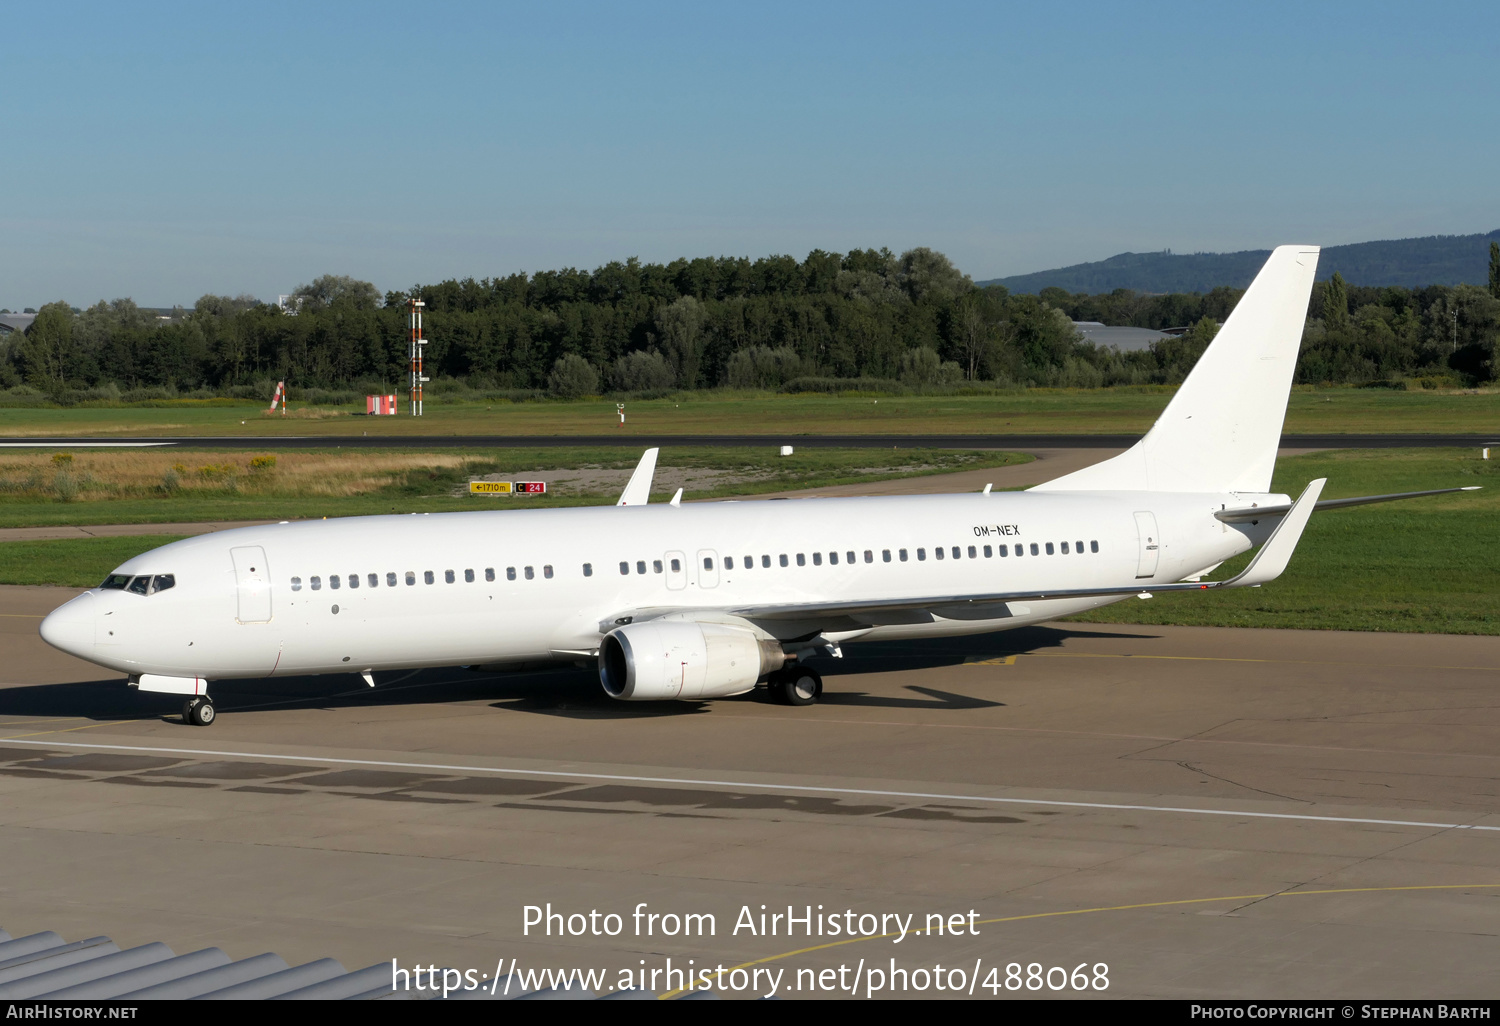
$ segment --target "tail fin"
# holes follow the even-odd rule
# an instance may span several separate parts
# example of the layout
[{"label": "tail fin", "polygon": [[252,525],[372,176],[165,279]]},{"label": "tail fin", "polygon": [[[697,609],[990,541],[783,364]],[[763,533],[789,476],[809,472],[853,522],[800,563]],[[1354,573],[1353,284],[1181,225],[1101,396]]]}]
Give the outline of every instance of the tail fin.
[{"label": "tail fin", "polygon": [[1269,488],[1319,253],[1316,246],[1282,246],[1275,249],[1226,322],[1147,435],[1122,455],[1040,485],[1033,490],[1143,490],[1177,492],[1267,492]]}]

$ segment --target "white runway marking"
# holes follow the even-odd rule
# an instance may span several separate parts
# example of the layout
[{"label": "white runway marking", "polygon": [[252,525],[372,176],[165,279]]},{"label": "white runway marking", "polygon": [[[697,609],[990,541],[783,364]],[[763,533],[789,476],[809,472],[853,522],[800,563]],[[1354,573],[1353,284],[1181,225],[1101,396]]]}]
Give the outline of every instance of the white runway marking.
[{"label": "white runway marking", "polygon": [[916,792],[809,785],[771,784],[717,779],[679,778],[493,767],[325,757],[311,754],[293,756],[268,753],[76,742],[22,740],[0,737],[0,744],[112,750],[188,756],[205,756],[256,759],[288,763],[324,762],[333,764],[442,771],[452,773],[480,773],[619,782],[703,786],[748,790],[796,791],[810,793],[974,802],[1121,811],[1137,811],[1207,816],[1243,817],[1276,820],[1500,832],[1500,827],[1476,824],[1347,817],[1162,806],[999,797],[965,794]]}]

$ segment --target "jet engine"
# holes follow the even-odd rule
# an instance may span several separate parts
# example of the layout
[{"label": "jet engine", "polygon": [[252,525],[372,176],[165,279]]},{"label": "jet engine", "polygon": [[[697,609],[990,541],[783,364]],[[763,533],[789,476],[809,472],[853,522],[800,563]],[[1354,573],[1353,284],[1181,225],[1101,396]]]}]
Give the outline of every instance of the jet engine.
[{"label": "jet engine", "polygon": [[616,699],[636,701],[673,699],[696,700],[741,694],[751,689],[761,676],[781,668],[787,659],[778,640],[760,638],[746,629],[718,624],[686,621],[648,621],[619,627],[604,637],[599,649],[600,680],[607,694]]}]

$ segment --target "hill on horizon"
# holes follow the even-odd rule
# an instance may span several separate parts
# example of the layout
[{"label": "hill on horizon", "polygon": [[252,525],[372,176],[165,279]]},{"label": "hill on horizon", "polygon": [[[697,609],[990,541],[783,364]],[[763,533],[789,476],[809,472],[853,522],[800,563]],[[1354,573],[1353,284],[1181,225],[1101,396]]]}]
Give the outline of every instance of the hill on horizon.
[{"label": "hill on horizon", "polygon": [[[1268,257],[1271,250],[1254,250],[1229,253],[1122,253],[1105,260],[979,282],[983,285],[1001,284],[1014,293],[1033,294],[1053,285],[1074,293],[1100,294],[1123,288],[1145,293],[1206,293],[1219,286],[1246,287]],[[1488,279],[1488,243],[1500,240],[1500,229],[1488,233],[1460,236],[1437,236],[1368,242],[1323,248],[1316,279],[1327,280],[1336,271],[1352,285],[1416,287],[1430,285],[1485,284]]]}]

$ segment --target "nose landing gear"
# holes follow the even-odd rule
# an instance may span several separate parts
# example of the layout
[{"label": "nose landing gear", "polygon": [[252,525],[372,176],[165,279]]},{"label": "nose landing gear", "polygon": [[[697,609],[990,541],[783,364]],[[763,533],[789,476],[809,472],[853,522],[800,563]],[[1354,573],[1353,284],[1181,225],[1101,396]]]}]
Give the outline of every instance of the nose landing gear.
[{"label": "nose landing gear", "polygon": [[217,715],[211,699],[207,696],[199,696],[188,699],[183,705],[183,719],[185,723],[197,726],[207,726],[213,723]]}]

